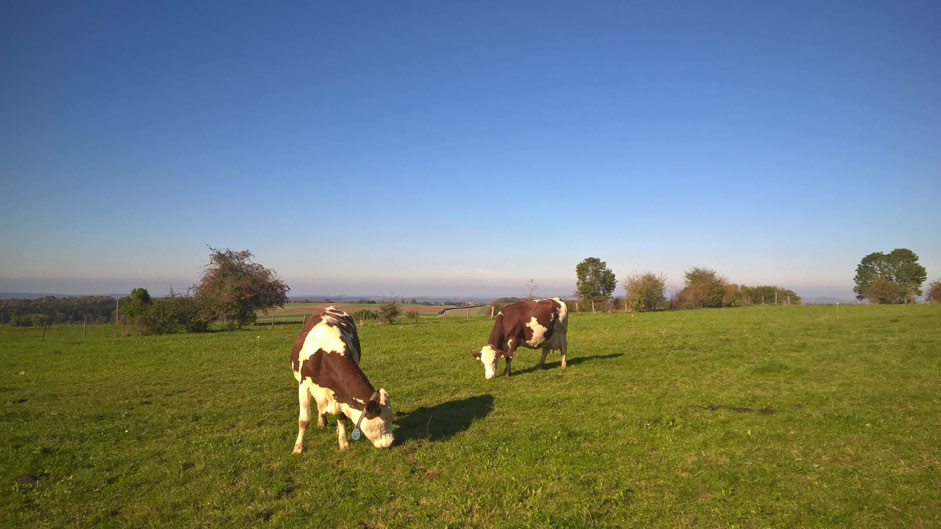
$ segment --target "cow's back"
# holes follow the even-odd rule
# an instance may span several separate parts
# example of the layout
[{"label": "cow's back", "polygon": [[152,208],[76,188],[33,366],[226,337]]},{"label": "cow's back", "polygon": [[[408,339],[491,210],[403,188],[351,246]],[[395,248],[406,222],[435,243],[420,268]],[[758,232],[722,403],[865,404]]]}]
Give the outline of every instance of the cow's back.
[{"label": "cow's back", "polygon": [[[318,352],[329,353],[337,353],[350,359],[357,367],[360,363],[361,351],[357,328],[353,319],[346,313],[330,306],[312,314],[305,318],[304,326],[296,338],[291,351],[292,370],[297,381],[301,382],[303,362]],[[306,373],[308,377],[314,373]]]}]

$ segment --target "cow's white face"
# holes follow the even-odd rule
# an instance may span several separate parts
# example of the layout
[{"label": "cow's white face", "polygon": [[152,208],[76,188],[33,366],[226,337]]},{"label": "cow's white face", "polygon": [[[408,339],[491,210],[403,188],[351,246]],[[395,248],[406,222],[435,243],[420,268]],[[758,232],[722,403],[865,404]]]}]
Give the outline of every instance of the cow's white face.
[{"label": "cow's white face", "polygon": [[504,356],[502,352],[498,351],[488,344],[483,347],[480,352],[474,354],[474,357],[478,359],[483,363],[485,379],[489,380],[495,377],[497,359],[501,356]]},{"label": "cow's white face", "polygon": [[379,411],[378,416],[371,419],[367,417],[363,419],[361,426],[362,431],[373,444],[377,448],[387,448],[392,445],[394,438],[392,428],[392,423],[395,416],[392,408],[389,393],[384,389],[379,389]]}]

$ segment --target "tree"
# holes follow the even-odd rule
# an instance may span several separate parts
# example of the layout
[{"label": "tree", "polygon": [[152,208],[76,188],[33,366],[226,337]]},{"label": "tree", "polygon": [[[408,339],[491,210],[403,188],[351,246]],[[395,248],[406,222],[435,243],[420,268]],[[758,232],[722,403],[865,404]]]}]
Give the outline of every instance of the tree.
[{"label": "tree", "polygon": [[941,280],[936,280],[929,284],[927,291],[927,297],[930,302],[935,303],[941,303]]},{"label": "tree", "polygon": [[594,304],[596,299],[607,299],[613,292],[617,283],[615,274],[611,270],[607,268],[606,263],[595,257],[590,257],[585,259],[577,265],[576,270],[577,279],[576,288],[576,293],[581,297],[591,301],[593,313],[594,311]]},{"label": "tree", "polygon": [[144,288],[136,288],[131,291],[131,296],[125,299],[123,304],[125,317],[129,319],[132,323],[148,310],[152,303],[152,299],[148,291]]},{"label": "tree", "polygon": [[904,287],[895,282],[880,278],[876,278],[869,286],[864,293],[864,297],[872,303],[881,304],[904,303],[907,293]]},{"label": "tree", "polygon": [[655,274],[651,272],[645,273],[634,273],[629,275],[624,279],[623,284],[625,291],[625,300],[629,310],[641,312],[655,310],[659,302],[664,300],[664,293],[666,278],[661,274]]},{"label": "tree", "polygon": [[[866,293],[878,278],[901,286],[905,293],[901,302],[908,301],[914,303],[917,296],[922,294],[921,286],[927,278],[926,269],[918,263],[918,255],[908,249],[898,248],[887,254],[880,252],[874,252],[863,257],[856,270],[854,291],[859,299],[867,298]],[[885,291],[885,285],[881,285],[879,291]]]},{"label": "tree", "polygon": [[718,275],[716,271],[703,267],[694,267],[684,273],[685,287],[676,294],[677,304],[682,308],[723,307],[723,300],[726,294],[726,287],[729,281]]},{"label": "tree", "polygon": [[256,321],[256,311],[269,309],[277,306],[282,308],[287,299],[288,286],[277,277],[274,271],[252,261],[253,254],[250,250],[234,251],[229,249],[221,250],[210,247],[210,263],[204,267],[200,283],[194,287],[196,299],[201,309],[207,311],[212,319],[224,318],[230,326],[240,328]]}]

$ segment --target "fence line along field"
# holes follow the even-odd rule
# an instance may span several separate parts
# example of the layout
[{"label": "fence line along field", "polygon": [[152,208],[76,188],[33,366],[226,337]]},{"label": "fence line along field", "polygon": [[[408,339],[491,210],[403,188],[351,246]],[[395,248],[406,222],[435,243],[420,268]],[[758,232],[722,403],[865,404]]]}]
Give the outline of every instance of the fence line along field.
[{"label": "fence line along field", "polygon": [[332,417],[325,430],[309,427],[302,456],[290,454],[297,430],[297,388],[289,363],[289,351],[300,324],[263,325],[244,331],[124,337],[108,326],[90,326],[83,341],[81,326],[56,325],[46,330],[0,327],[3,411],[0,428],[0,513],[4,527],[251,527],[271,524],[280,527],[939,527],[941,518],[941,307],[936,305],[764,307],[629,314],[570,314],[568,369],[559,369],[558,353],[550,354],[545,371],[536,369],[539,351],[519,350],[512,376],[485,381],[472,355],[486,340],[493,321],[486,317],[423,318],[413,322],[361,328],[362,368],[374,386],[388,389],[396,413],[394,446],[380,451],[363,439],[339,452]]}]

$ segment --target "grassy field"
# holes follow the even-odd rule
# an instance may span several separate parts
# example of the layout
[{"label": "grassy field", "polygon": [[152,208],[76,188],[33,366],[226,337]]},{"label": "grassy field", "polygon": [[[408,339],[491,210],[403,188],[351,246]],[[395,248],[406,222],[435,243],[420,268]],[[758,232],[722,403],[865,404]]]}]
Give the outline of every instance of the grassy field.
[{"label": "grassy field", "polygon": [[339,453],[333,418],[326,430],[308,429],[304,455],[291,456],[297,417],[296,385],[289,369],[289,349],[300,324],[193,335],[119,337],[113,327],[91,326],[84,341],[81,326],[55,326],[42,339],[38,329],[0,328],[0,396],[4,410],[0,422],[0,523],[4,527],[626,527],[940,527],[941,511],[941,306],[763,307],[640,314],[572,314],[569,329],[569,368],[561,371],[556,353],[545,371],[535,369],[538,352],[520,349],[513,376],[484,381],[482,366],[470,357],[485,342],[492,321],[486,318],[428,318],[415,323],[362,328],[363,368],[375,386],[388,388],[397,413],[395,446],[380,451],[361,439]]}]

